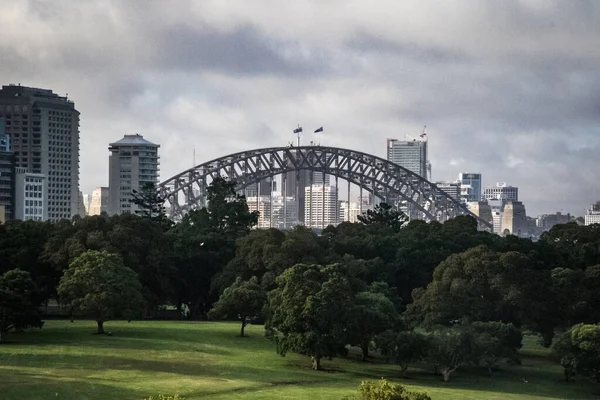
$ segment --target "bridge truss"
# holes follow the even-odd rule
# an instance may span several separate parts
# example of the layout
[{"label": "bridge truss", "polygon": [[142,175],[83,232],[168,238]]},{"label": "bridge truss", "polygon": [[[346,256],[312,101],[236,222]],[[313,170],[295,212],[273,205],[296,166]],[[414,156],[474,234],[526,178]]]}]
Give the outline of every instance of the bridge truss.
[{"label": "bridge truss", "polygon": [[491,224],[470,212],[465,206],[432,183],[420,176],[396,164],[381,158],[358,151],[332,147],[310,146],[294,147],[290,146],[250,150],[229,155],[204,163],[182,172],[163,182],[159,186],[160,194],[169,205],[171,218],[180,218],[189,211],[206,206],[206,190],[211,181],[217,177],[225,177],[237,182],[239,191],[247,186],[277,175],[283,175],[283,187],[288,173],[306,170],[318,172],[345,180],[372,194],[383,201],[398,206],[403,205],[409,209],[411,218],[442,221],[461,215],[472,215],[478,222],[480,229],[492,230]]}]

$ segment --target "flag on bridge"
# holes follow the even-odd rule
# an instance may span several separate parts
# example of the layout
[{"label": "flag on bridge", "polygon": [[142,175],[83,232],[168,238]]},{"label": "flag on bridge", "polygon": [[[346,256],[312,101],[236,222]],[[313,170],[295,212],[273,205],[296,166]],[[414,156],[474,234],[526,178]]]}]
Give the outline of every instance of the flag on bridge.
[{"label": "flag on bridge", "polygon": [[303,131],[302,128],[303,127],[299,127],[293,130],[294,135],[295,134],[301,133]]},{"label": "flag on bridge", "polygon": [[323,127],[321,127],[317,129],[313,132],[316,133],[323,132]]}]

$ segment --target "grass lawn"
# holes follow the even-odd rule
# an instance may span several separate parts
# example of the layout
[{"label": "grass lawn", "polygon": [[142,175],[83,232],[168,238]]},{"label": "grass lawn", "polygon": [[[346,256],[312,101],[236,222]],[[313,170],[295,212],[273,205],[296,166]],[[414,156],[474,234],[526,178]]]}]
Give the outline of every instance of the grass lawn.
[{"label": "grass lawn", "polygon": [[94,335],[95,323],[90,321],[69,322],[48,320],[43,329],[8,335],[9,343],[0,344],[0,400],[75,399],[142,399],[147,395],[179,394],[188,399],[339,399],[346,395],[354,395],[360,381],[366,379],[376,380],[382,377],[402,383],[415,390],[424,390],[434,399],[480,400],[485,399],[600,399],[600,387],[584,381],[566,384],[563,380],[561,368],[546,361],[547,350],[537,347],[534,338],[528,337],[523,352],[522,366],[507,368],[489,379],[484,370],[460,370],[446,383],[426,371],[410,370],[411,379],[399,379],[397,367],[376,362],[360,363],[354,353],[346,359],[323,360],[324,372],[313,372],[308,357],[290,354],[284,358],[277,355],[272,344],[264,338],[262,326],[247,326],[248,338],[239,337],[239,325],[231,323],[191,322],[107,322],[104,329],[114,332],[112,336]]}]

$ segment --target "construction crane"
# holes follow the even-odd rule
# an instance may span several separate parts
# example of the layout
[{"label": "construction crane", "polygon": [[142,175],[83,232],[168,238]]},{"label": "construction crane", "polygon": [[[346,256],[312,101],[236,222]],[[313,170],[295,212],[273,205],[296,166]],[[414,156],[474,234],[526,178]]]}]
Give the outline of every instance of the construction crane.
[{"label": "construction crane", "polygon": [[428,126],[424,125],[422,132],[419,136],[421,137],[419,138],[425,139],[426,137],[426,127]]}]

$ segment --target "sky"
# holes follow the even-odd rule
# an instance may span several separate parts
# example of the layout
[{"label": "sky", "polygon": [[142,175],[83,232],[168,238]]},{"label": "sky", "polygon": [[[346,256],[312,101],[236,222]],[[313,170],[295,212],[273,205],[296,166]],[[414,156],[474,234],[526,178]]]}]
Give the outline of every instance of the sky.
[{"label": "sky", "polygon": [[600,197],[598,159],[600,145],[600,2],[589,0],[449,0],[441,2],[418,0],[251,0],[171,0],[77,0],[0,0],[0,82],[47,88],[69,96],[81,114],[80,184],[84,194],[108,183],[108,144],[134,132],[161,146],[161,182],[193,165],[194,148],[196,164],[243,150],[288,145],[299,122],[305,129],[304,143],[315,139],[310,132],[323,125],[322,144],[358,150],[385,157],[386,138],[417,136],[426,124],[433,180],[455,180],[460,172],[482,172],[484,187],[500,181],[518,187],[529,216],[560,211],[580,215]]}]

